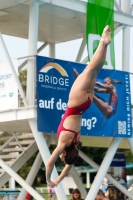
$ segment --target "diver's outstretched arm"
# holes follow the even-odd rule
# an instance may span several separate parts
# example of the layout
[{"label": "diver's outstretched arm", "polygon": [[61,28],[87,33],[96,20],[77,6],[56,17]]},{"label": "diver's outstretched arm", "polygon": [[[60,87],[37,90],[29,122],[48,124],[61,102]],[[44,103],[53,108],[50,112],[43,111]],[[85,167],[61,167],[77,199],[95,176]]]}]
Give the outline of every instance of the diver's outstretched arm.
[{"label": "diver's outstretched arm", "polygon": [[103,88],[108,89],[113,89],[113,85],[111,84],[112,85],[103,84],[99,82],[96,82],[95,84]]},{"label": "diver's outstretched arm", "polygon": [[73,165],[69,165],[67,164],[64,168],[60,175],[58,177],[54,182],[56,186],[57,186],[62,179],[67,175],[70,170],[72,166]]},{"label": "diver's outstretched arm", "polygon": [[54,151],[53,152],[49,159],[47,164],[46,167],[46,178],[47,184],[51,187],[57,186],[51,181],[51,175],[54,165],[56,161],[60,154],[61,155],[62,154],[64,150],[66,145],[63,143],[58,143],[58,145]]},{"label": "diver's outstretched arm", "polygon": [[107,90],[103,88],[94,87],[94,91],[98,92],[99,93],[109,93],[108,90]]}]

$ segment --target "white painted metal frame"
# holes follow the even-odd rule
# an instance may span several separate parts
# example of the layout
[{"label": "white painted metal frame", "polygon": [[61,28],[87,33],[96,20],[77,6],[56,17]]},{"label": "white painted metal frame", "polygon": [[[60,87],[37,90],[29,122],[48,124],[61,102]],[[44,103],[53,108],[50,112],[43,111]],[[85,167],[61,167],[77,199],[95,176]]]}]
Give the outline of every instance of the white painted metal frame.
[{"label": "white painted metal frame", "polygon": [[[48,44],[47,42],[45,43],[37,50],[37,54],[41,52]],[[25,60],[18,68],[19,73],[23,67],[28,63],[28,60]],[[32,56],[31,55],[31,57],[32,57]]]},{"label": "white painted metal frame", "polygon": [[72,176],[77,187],[78,188],[80,188],[80,191],[83,199],[85,199],[86,198],[87,192],[83,185],[83,184],[75,168],[73,167],[75,166],[73,166],[70,171],[70,173]]},{"label": "white painted metal frame", "polygon": [[15,181],[13,177],[12,176],[9,180],[9,188],[14,189],[15,189]]},{"label": "white painted metal frame", "polygon": [[[42,162],[42,158],[40,152],[39,152],[35,160],[29,173],[26,179],[26,182],[30,185],[34,187],[34,185],[32,185],[35,179],[40,168],[43,161]],[[17,200],[21,200],[26,198],[25,197],[27,192],[23,187],[21,191],[21,192],[18,197]],[[51,143],[54,136],[52,135],[46,138],[48,139],[46,140],[47,142],[48,147],[49,147]]]},{"label": "white painted metal frame", "polygon": [[[70,9],[76,11],[83,13],[86,13],[86,3],[82,1],[72,0],[40,0],[43,2],[52,4],[58,6]],[[114,13],[114,18],[115,22],[125,25],[129,26],[133,26],[133,16],[129,15],[131,14],[126,14],[115,10]],[[128,5],[129,2],[127,1],[125,1],[125,5],[126,3],[127,2],[128,6],[129,4]]]},{"label": "white painted metal frame", "polygon": [[26,190],[30,193],[31,193],[34,198],[38,200],[44,200],[44,198],[42,198],[42,196],[37,193],[31,186],[27,184],[25,180],[20,177],[14,170],[7,165],[6,165],[4,161],[0,159],[0,166],[12,177]]},{"label": "white painted metal frame", "polygon": [[[121,191],[125,194],[126,194],[126,196],[132,199],[133,199],[133,195],[124,187],[113,178],[110,174],[106,174],[106,178],[115,186]],[[98,171],[99,170],[99,166],[90,158],[86,155],[80,150],[79,152],[79,156],[91,166]]]},{"label": "white painted metal frame", "polygon": [[[29,173],[26,179],[27,184],[28,184],[32,187],[34,186],[32,185],[34,181],[39,170],[42,163],[42,158],[40,153],[39,152],[35,160]],[[21,192],[18,197],[17,199],[20,200],[25,199],[25,198],[27,191],[26,192],[25,188],[22,188]]]},{"label": "white painted metal frame", "polygon": [[105,176],[108,170],[111,163],[116,152],[118,147],[121,140],[121,138],[114,138],[105,156],[101,165],[95,178],[88,194],[86,198],[86,200],[93,199],[95,199],[96,195]]},{"label": "white painted metal frame", "polygon": [[82,41],[81,47],[80,48],[76,59],[75,62],[80,62],[81,59],[85,49],[86,43],[86,41],[85,36]]},{"label": "white painted metal frame", "polygon": [[[50,156],[49,148],[48,148],[47,144],[43,135],[43,133],[39,132],[37,132],[37,121],[35,120],[29,120],[29,123],[30,125],[35,138],[38,148],[42,157],[43,161],[45,164],[46,165],[48,160]],[[59,200],[67,200],[66,196],[61,183],[58,185],[59,186],[55,188],[56,194]],[[54,180],[57,178],[58,174],[56,168],[54,167],[54,168],[51,176],[53,181]]]},{"label": "white painted metal frame", "polygon": [[[38,24],[39,6],[39,1],[37,0],[33,0],[30,4],[30,13],[29,32],[29,55],[36,55],[37,53],[37,42],[38,28]],[[43,160],[45,164],[46,164],[50,156],[50,153],[43,134],[42,132],[37,132],[37,120],[29,120],[29,124],[31,128],[35,138],[37,144],[41,154]],[[32,86],[34,85],[35,87],[35,66],[34,64],[34,69],[30,59],[29,61],[28,59],[28,67],[27,86],[27,97],[29,105],[34,105],[34,103],[35,97],[33,91],[36,89]],[[66,200],[67,199],[62,186],[60,183],[58,187],[57,186],[56,192],[58,199],[62,199]],[[52,174],[52,178],[55,179],[58,175],[56,170],[55,167]],[[51,49],[51,54],[54,54],[54,50],[53,51]],[[54,44],[51,44],[50,47],[52,46],[54,48]]]},{"label": "white painted metal frame", "polygon": [[[133,16],[130,15],[131,11],[130,6],[130,0],[122,1],[122,6],[115,1],[115,6],[117,10],[119,10],[115,12],[115,22],[121,23],[121,27],[116,32],[123,28],[123,61],[122,59],[123,66],[123,70],[129,71],[129,59],[130,51],[129,53],[130,35],[130,26],[133,26]],[[110,176],[106,174],[107,170],[118,147],[119,143],[121,139],[116,137],[112,142],[102,163],[92,186],[89,193],[86,198],[86,200],[94,200],[97,192],[102,181],[105,175],[112,183],[122,191],[129,197],[133,200],[133,196]],[[35,67],[33,58],[28,58],[28,65],[27,88],[27,101],[26,99],[20,83],[14,71],[13,65],[2,38],[0,34],[0,41],[6,54],[7,58],[18,86],[21,96],[23,99],[25,106],[33,106],[35,99]],[[28,55],[36,55],[37,53],[38,24],[39,0],[34,0],[30,1],[30,8],[29,32],[29,48]],[[50,154],[47,144],[44,137],[43,133],[37,131],[37,122],[36,118],[32,119],[28,119],[31,128],[33,133],[41,155],[44,162],[46,164],[49,158]],[[42,2],[48,3],[81,12],[86,13],[86,3],[74,0],[42,0]],[[17,181],[29,192],[33,194],[34,198],[41,200],[43,198],[35,191],[23,180],[9,167],[0,159],[0,166],[4,168],[4,170],[8,173]],[[56,189],[56,193],[59,200],[67,199],[61,184],[60,183]],[[89,158],[86,159],[86,157],[80,150],[80,156],[95,168],[98,169],[98,166],[94,162],[89,160]],[[76,59],[79,62],[83,53],[83,50],[85,46],[85,40],[84,38],[82,44]],[[51,57],[55,57],[55,44],[50,44],[49,53]],[[58,175],[55,167],[52,174],[52,179],[55,179]],[[133,139],[128,139],[132,153],[133,153]],[[75,173],[75,169],[73,172],[73,177],[76,177]],[[88,61],[86,57],[83,62],[85,63]],[[118,11],[123,11],[123,13],[119,12]],[[32,181],[30,179],[29,183]],[[85,192],[84,195],[85,197]]]}]

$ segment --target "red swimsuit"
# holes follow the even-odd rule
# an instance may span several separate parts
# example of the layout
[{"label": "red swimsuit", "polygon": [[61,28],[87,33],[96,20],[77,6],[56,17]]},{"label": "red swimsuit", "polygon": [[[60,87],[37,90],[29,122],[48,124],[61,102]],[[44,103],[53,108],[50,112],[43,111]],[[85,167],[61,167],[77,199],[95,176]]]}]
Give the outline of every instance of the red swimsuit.
[{"label": "red swimsuit", "polygon": [[59,137],[61,132],[63,131],[67,131],[71,132],[75,134],[75,137],[73,138],[77,138],[77,136],[79,133],[80,132],[75,132],[75,131],[64,128],[63,124],[66,118],[71,115],[81,115],[90,107],[91,103],[90,97],[89,99],[88,97],[87,101],[80,105],[72,108],[67,107],[67,108],[65,112],[58,128],[57,133],[58,139]]}]

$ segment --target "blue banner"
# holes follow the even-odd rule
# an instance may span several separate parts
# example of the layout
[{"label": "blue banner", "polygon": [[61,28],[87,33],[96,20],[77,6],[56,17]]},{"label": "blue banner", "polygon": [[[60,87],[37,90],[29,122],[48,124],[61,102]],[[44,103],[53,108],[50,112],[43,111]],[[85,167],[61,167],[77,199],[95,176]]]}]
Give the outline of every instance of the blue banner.
[{"label": "blue banner", "polygon": [[[131,110],[130,87],[129,72],[113,70],[102,69],[98,74],[95,86],[93,102],[90,108],[84,113],[82,117],[81,130],[81,135],[95,136],[118,137],[132,137],[132,125]],[[38,131],[46,132],[51,133],[56,133],[58,126],[65,111],[67,106],[68,98],[70,89],[77,76],[83,71],[86,66],[87,65],[83,64],[66,61],[45,57],[37,56],[36,60],[37,68],[37,113]],[[110,89],[106,89],[107,85],[109,85]]]},{"label": "blue banner", "polygon": [[123,153],[119,153],[117,152],[114,156],[114,157],[110,165],[110,167],[124,167],[125,169],[126,165],[125,154]]}]

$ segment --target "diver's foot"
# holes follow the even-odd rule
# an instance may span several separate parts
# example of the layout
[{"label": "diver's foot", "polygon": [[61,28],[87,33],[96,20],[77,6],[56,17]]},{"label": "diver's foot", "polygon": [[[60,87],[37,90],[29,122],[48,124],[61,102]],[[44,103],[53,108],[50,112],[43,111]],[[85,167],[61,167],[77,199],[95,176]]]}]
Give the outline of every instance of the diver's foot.
[{"label": "diver's foot", "polygon": [[111,43],[111,39],[110,35],[111,31],[110,27],[107,25],[104,29],[102,35],[101,39],[102,39],[103,42],[107,45]]}]

